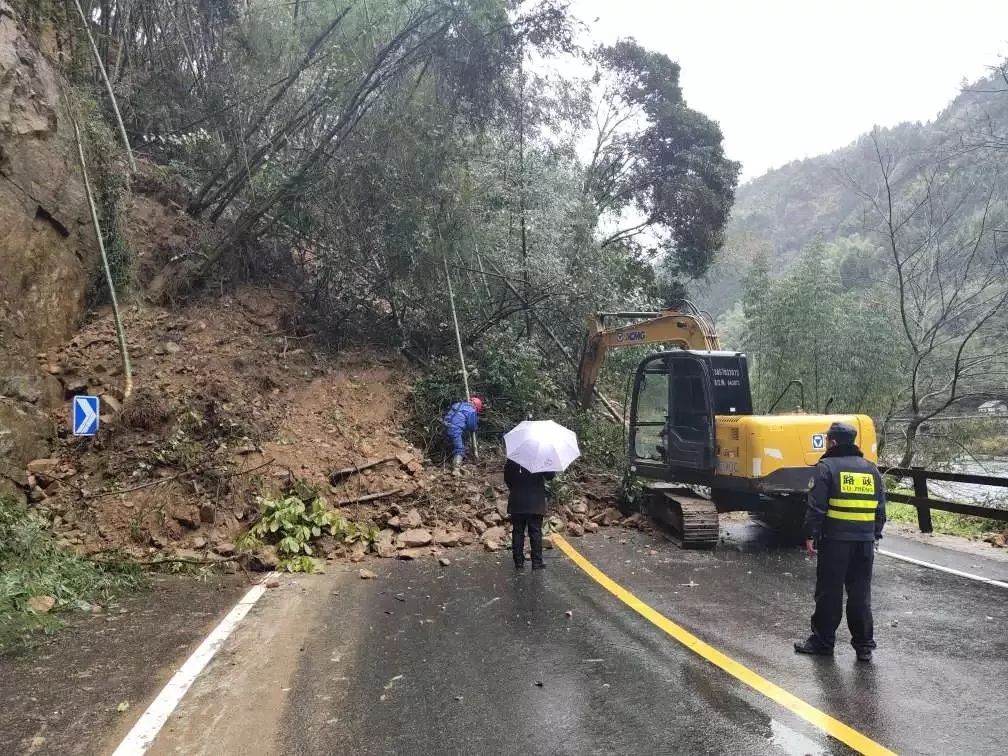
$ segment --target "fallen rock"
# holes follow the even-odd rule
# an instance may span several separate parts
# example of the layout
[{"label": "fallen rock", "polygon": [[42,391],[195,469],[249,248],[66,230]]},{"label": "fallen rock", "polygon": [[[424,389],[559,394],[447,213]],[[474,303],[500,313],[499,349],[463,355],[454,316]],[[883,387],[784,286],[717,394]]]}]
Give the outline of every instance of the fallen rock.
[{"label": "fallen rock", "polygon": [[350,562],[358,562],[363,561],[366,555],[368,548],[367,544],[362,541],[355,541],[350,548]]},{"label": "fallen rock", "polygon": [[487,524],[481,520],[477,519],[471,519],[466,520],[475,533],[482,536],[486,532],[488,528]]},{"label": "fallen rock", "polygon": [[610,507],[598,516],[592,518],[593,521],[606,526],[612,526],[624,519],[623,514],[616,507]]},{"label": "fallen rock", "polygon": [[164,351],[169,354],[175,354],[179,352],[181,348],[178,344],[172,341],[167,341],[163,346]]},{"label": "fallen rock", "polygon": [[109,414],[104,411],[108,409],[111,414],[118,414],[122,409],[122,404],[113,396],[109,394],[103,394],[101,401],[102,415]]},{"label": "fallen rock", "polygon": [[502,526],[498,526],[489,528],[481,535],[480,539],[484,544],[488,541],[494,541],[498,543],[502,541],[506,535],[506,528]]},{"label": "fallen rock", "polygon": [[996,548],[1005,548],[1006,544],[1006,536],[1001,533],[994,533],[985,540],[989,543]]},{"label": "fallen rock", "polygon": [[421,528],[415,528],[403,532],[399,537],[399,541],[403,546],[411,548],[418,547],[427,546],[433,543],[433,535],[429,530]]},{"label": "fallen rock", "polygon": [[197,550],[201,550],[206,548],[207,543],[205,539],[206,538],[198,537],[192,541],[192,548]]},{"label": "fallen rock", "polygon": [[363,568],[359,570],[359,575],[360,579],[364,580],[368,580],[377,578],[377,574],[370,570]]},{"label": "fallen rock", "polygon": [[40,596],[31,596],[26,603],[27,609],[33,613],[38,614],[45,614],[49,612],[54,608],[56,601],[53,596],[44,595]]},{"label": "fallen rock", "polygon": [[181,505],[174,508],[171,512],[171,517],[182,526],[191,529],[197,529],[200,525],[200,512],[195,506],[187,505]]},{"label": "fallen rock", "polygon": [[281,585],[279,579],[273,578],[265,582],[265,588],[277,588]]},{"label": "fallen rock", "polygon": [[235,544],[228,542],[222,542],[214,546],[213,551],[218,555],[227,557],[236,554],[237,550]]},{"label": "fallen rock", "polygon": [[33,475],[44,482],[51,482],[59,477],[57,470],[59,464],[59,460],[54,458],[40,458],[28,462],[25,468],[27,472]]},{"label": "fallen rock", "polygon": [[446,567],[451,565],[451,560],[447,558],[443,557],[442,557],[438,559],[440,566]]},{"label": "fallen rock", "polygon": [[596,533],[600,531],[600,526],[596,523],[590,521],[584,524],[584,531],[587,533]]},{"label": "fallen rock", "polygon": [[29,501],[35,503],[40,502],[47,498],[47,495],[43,489],[36,485],[31,490],[29,494]]},{"label": "fallen rock", "polygon": [[199,518],[202,523],[213,524],[216,522],[216,508],[213,504],[205,503],[199,507]]},{"label": "fallen rock", "polygon": [[414,508],[409,510],[405,516],[403,521],[408,529],[417,529],[421,527],[422,523],[422,518],[418,511]]},{"label": "fallen rock", "polygon": [[588,506],[586,502],[582,501],[578,501],[573,504],[572,508],[572,512],[575,514],[583,515],[588,513]]},{"label": "fallen rock", "polygon": [[491,538],[483,540],[483,544],[486,550],[491,552],[496,551],[500,548],[500,544],[496,539]]},{"label": "fallen rock", "polygon": [[399,559],[408,560],[412,560],[419,559],[430,554],[430,550],[427,548],[406,548],[398,551],[397,555]]},{"label": "fallen rock", "polygon": [[638,512],[630,515],[623,519],[620,524],[624,527],[634,528],[639,527],[642,517],[641,513]]},{"label": "fallen rock", "polygon": [[391,529],[385,529],[379,533],[376,543],[376,550],[379,557],[384,558],[392,558],[396,556],[397,549],[394,541],[395,535]]},{"label": "fallen rock", "polygon": [[473,544],[476,542],[476,538],[474,534],[467,531],[463,531],[458,534],[458,544],[461,546],[468,546]]},{"label": "fallen rock", "polygon": [[435,529],[433,532],[433,542],[438,545],[449,547],[453,547],[458,545],[458,532],[450,532],[443,529]]},{"label": "fallen rock", "polygon": [[494,526],[499,524],[502,520],[501,515],[494,511],[483,516],[482,520],[489,526]]},{"label": "fallen rock", "polygon": [[574,522],[569,522],[567,525],[566,531],[570,536],[580,537],[584,535],[585,531],[584,527],[578,523]]},{"label": "fallen rock", "polygon": [[396,515],[389,518],[387,522],[388,527],[396,530],[400,530],[403,528],[400,516]]}]

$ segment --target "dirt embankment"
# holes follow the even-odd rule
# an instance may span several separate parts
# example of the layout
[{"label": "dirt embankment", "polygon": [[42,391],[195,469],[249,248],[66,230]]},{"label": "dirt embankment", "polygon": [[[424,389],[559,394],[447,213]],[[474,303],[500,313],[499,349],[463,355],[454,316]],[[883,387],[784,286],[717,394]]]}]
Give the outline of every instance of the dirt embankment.
[{"label": "dirt embankment", "polygon": [[[149,308],[127,309],[125,321],[137,388],[129,402],[121,401],[122,371],[110,313],[96,318],[64,346],[36,355],[43,371],[59,380],[66,397],[85,392],[102,397],[102,426],[94,440],[71,436],[65,406],[51,415],[61,434],[54,454],[29,462],[22,481],[37,509],[51,521],[65,545],[87,554],[118,552],[143,561],[170,555],[192,561],[235,557],[235,542],[259,514],[258,497],[276,494],[300,479],[324,494],[348,519],[382,531],[370,549],[384,556],[417,557],[439,547],[479,542],[491,550],[505,543],[506,495],[498,459],[492,453],[460,480],[447,475],[441,459],[427,459],[401,435],[415,373],[404,360],[372,353],[329,354],[293,326],[294,297],[288,292],[249,288],[232,295],[215,296],[177,311]],[[568,488],[550,525],[575,535],[624,520],[611,506],[615,487],[609,478],[596,478]],[[348,549],[324,537],[319,544],[323,556],[361,558],[367,550],[360,543]],[[252,564],[271,567],[276,557],[266,552]],[[345,471],[331,484],[332,473]]]}]

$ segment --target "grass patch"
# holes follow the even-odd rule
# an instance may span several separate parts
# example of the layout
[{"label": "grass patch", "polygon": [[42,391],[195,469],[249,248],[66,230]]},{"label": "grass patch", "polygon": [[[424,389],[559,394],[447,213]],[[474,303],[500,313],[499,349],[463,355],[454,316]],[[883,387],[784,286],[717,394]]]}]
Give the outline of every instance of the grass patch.
[{"label": "grass patch", "polygon": [[[1003,532],[1008,530],[1007,524],[994,520],[932,509],[931,514],[934,532],[943,534],[959,536],[969,538],[980,538],[991,532]],[[887,502],[886,509],[888,521],[909,524],[918,527],[917,510],[913,505],[895,502]]]},{"label": "grass patch", "polygon": [[[128,565],[100,565],[59,548],[41,520],[23,506],[10,499],[0,498],[0,655],[27,645],[40,633],[49,633],[59,627],[58,613],[84,608],[94,603],[103,603],[124,592],[138,589],[143,582],[138,568]],[[50,613],[36,614],[28,609],[29,599],[36,596],[51,596],[56,602]]]}]

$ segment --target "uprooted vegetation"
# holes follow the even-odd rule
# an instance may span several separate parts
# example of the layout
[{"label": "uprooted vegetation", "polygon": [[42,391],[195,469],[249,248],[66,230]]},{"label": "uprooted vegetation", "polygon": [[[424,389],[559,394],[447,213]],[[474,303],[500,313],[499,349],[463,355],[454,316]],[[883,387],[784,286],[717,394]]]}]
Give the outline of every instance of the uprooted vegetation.
[{"label": "uprooted vegetation", "polygon": [[28,643],[36,631],[49,631],[59,625],[58,614],[67,610],[100,611],[101,607],[116,596],[139,587],[142,579],[136,569],[124,564],[100,564],[83,558],[58,546],[42,521],[23,506],[8,498],[0,498],[0,655]]}]

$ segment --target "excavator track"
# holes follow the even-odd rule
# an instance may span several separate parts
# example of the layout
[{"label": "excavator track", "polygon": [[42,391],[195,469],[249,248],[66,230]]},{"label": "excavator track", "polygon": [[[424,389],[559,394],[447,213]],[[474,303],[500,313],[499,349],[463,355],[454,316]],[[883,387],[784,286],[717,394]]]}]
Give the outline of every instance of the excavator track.
[{"label": "excavator track", "polygon": [[650,513],[652,518],[665,525],[669,530],[668,534],[673,541],[682,548],[707,549],[715,547],[719,538],[719,521],[717,509],[711,500],[696,496],[693,492],[686,490],[667,491],[658,489],[652,492],[650,499]]}]

